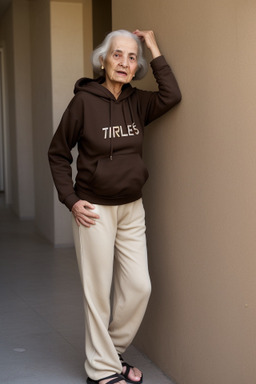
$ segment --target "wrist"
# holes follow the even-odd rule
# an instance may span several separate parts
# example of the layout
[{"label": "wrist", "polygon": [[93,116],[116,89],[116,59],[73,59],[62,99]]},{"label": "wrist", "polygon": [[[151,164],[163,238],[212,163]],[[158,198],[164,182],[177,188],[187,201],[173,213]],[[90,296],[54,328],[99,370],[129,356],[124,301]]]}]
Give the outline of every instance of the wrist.
[{"label": "wrist", "polygon": [[161,53],[158,47],[155,47],[151,49],[152,58],[154,59],[162,55],[161,54]]}]

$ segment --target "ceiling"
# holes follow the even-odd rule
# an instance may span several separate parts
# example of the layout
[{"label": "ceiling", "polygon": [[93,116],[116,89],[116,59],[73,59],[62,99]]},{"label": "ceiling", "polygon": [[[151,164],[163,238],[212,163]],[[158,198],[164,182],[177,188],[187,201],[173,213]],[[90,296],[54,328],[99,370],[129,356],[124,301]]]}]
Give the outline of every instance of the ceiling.
[{"label": "ceiling", "polygon": [[11,3],[11,0],[0,0],[0,17],[1,17]]}]

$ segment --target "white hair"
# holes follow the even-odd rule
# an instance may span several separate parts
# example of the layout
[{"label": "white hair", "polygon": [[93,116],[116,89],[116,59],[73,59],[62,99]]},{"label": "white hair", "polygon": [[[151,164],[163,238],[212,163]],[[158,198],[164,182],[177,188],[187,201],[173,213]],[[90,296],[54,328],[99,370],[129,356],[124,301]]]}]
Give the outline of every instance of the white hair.
[{"label": "white hair", "polygon": [[138,51],[137,60],[138,68],[135,75],[134,80],[143,78],[147,72],[148,66],[146,61],[143,55],[143,51],[142,44],[138,36],[126,30],[118,30],[111,32],[107,35],[103,41],[93,52],[91,57],[92,61],[93,69],[96,74],[101,75],[103,74],[103,70],[101,68],[101,63],[100,58],[105,59],[111,44],[112,38],[119,36],[124,36],[132,38],[136,41],[138,47]]}]

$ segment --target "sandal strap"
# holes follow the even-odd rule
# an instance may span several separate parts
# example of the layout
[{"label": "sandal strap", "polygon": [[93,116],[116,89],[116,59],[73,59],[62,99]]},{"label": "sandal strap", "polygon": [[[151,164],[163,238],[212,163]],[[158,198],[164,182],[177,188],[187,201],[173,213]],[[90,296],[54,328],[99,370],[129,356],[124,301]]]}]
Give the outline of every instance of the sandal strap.
[{"label": "sandal strap", "polygon": [[103,378],[99,380],[93,380],[89,378],[87,379],[87,383],[90,384],[99,384],[101,380],[113,379],[107,382],[109,383],[106,384],[114,384],[119,382],[123,380],[123,376],[122,376],[119,374],[114,374],[112,375],[111,375],[107,377]]},{"label": "sandal strap", "polygon": [[122,362],[122,366],[126,368],[125,372],[122,374],[123,376],[128,378],[129,373],[134,367],[125,362]]},{"label": "sandal strap", "polygon": [[[123,380],[123,376],[120,375],[120,374],[116,374],[111,376],[114,378],[107,383],[108,384],[114,384],[119,382]],[[106,377],[104,380],[107,379]]]},{"label": "sandal strap", "polygon": [[129,364],[128,363],[124,361],[123,356],[122,358],[121,354],[119,354],[119,358],[123,367],[127,368],[126,369],[124,373],[122,373],[123,376],[128,378],[129,373],[132,368],[135,368]]},{"label": "sandal strap", "polygon": [[121,354],[118,354],[119,358],[121,362],[124,362],[124,360]]},{"label": "sandal strap", "polygon": [[122,356],[119,353],[119,358],[123,367],[127,368],[126,369],[124,373],[122,373],[122,375],[128,383],[130,383],[141,384],[143,381],[143,373],[141,376],[140,380],[136,381],[129,378],[129,374],[132,368],[133,370],[134,366],[132,366],[123,360]]}]

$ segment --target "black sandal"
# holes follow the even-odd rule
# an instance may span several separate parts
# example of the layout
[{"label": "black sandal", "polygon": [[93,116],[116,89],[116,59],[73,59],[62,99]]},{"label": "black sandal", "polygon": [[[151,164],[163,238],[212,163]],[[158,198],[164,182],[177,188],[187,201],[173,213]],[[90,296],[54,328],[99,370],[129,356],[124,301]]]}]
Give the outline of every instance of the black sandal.
[{"label": "black sandal", "polygon": [[134,367],[125,362],[120,354],[119,353],[119,357],[123,367],[127,368],[126,369],[124,373],[121,373],[121,374],[125,379],[128,383],[135,384],[141,384],[143,381],[143,374],[141,374],[141,376],[140,380],[136,381],[137,380],[132,380],[129,378],[129,374],[130,372]]},{"label": "black sandal", "polygon": [[113,380],[111,380],[106,384],[114,384],[119,382],[123,380],[123,376],[122,376],[118,374],[113,374],[113,375],[103,378],[97,381],[98,380],[93,380],[88,377],[87,380],[87,384],[99,384],[99,382],[103,380],[111,379]]}]

